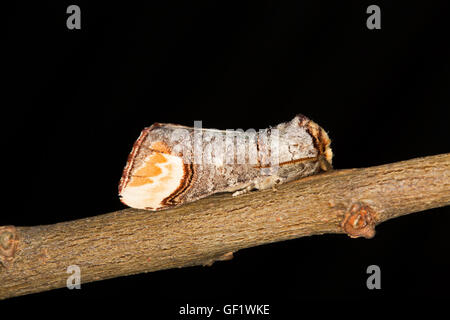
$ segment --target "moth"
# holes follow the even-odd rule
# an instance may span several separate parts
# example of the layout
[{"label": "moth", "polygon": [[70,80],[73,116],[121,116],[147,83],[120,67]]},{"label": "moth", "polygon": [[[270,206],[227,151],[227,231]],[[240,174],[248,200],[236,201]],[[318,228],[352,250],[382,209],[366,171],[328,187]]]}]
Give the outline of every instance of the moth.
[{"label": "moth", "polygon": [[271,188],[277,185],[331,169],[333,153],[330,147],[331,142],[325,130],[308,118],[299,114],[290,121],[263,130],[227,130],[203,129],[197,121],[195,127],[190,127],[173,124],[156,123],[144,129],[136,141],[129,156],[119,184],[119,197],[122,202],[131,207],[150,210],[158,210],[189,203],[216,193],[231,192],[236,196],[255,190]]}]

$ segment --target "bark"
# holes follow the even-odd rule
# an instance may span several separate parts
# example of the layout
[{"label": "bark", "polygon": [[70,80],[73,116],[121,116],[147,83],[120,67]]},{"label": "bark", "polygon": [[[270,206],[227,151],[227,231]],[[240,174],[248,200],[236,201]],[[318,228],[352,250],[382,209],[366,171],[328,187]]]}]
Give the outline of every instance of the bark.
[{"label": "bark", "polygon": [[374,226],[384,221],[407,214],[450,204],[450,153],[362,169],[336,170],[279,186],[276,190],[267,190],[234,197],[229,194],[217,195],[172,209],[155,212],[127,209],[93,217],[50,225],[24,227],[0,226],[0,299],[43,291],[66,286],[68,265],[80,266],[82,283],[157,270],[198,265],[209,265],[218,260],[232,259],[232,253],[244,248],[316,234],[333,233],[346,233],[353,237],[363,236],[369,238],[375,235]]}]

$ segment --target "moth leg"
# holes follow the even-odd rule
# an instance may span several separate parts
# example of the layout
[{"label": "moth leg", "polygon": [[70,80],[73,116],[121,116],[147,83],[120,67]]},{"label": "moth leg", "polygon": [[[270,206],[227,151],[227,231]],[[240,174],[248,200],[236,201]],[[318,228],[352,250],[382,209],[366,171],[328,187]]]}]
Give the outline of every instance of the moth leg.
[{"label": "moth leg", "polygon": [[259,180],[255,183],[255,188],[259,190],[263,190],[272,188],[275,192],[277,190],[276,187],[278,185],[284,182],[285,179],[281,177],[277,176],[267,176],[269,177],[265,177]]},{"label": "moth leg", "polygon": [[236,191],[232,194],[233,197],[248,193],[255,188],[255,185],[252,183],[248,185],[244,188]]},{"label": "moth leg", "polygon": [[267,176],[257,179],[257,180],[238,190],[233,193],[232,196],[237,196],[248,193],[255,189],[259,190],[263,190],[272,188],[275,192],[277,190],[276,186],[284,182],[287,179],[277,176]]}]

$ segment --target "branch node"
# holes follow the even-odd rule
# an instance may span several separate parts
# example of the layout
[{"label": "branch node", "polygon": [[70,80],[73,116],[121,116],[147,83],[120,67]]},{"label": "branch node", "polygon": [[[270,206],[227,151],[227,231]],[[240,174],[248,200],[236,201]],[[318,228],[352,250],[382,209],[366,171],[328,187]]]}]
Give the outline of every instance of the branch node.
[{"label": "branch node", "polygon": [[375,237],[375,211],[369,206],[365,204],[360,202],[356,202],[351,205],[349,210],[347,211],[341,224],[341,226],[346,234],[353,238],[363,237],[369,239]]},{"label": "branch node", "polygon": [[13,261],[18,243],[16,228],[13,226],[0,226],[0,263],[7,269]]}]

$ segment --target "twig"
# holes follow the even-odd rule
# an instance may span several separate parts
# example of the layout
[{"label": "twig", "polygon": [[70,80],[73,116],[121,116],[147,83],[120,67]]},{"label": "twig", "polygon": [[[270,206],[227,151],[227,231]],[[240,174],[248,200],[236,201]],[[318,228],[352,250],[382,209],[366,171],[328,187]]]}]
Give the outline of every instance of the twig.
[{"label": "twig", "polygon": [[74,265],[80,266],[82,283],[122,276],[165,269],[198,265],[209,265],[218,260],[230,259],[237,250],[268,243],[317,234],[332,233],[346,233],[353,237],[363,236],[369,238],[375,234],[374,226],[384,221],[406,214],[450,204],[450,153],[363,169],[337,170],[279,186],[277,190],[260,191],[236,197],[225,194],[210,197],[178,208],[156,212],[127,209],[94,217],[51,225],[27,227],[0,226],[0,299],[63,287],[68,279],[67,266]]}]

